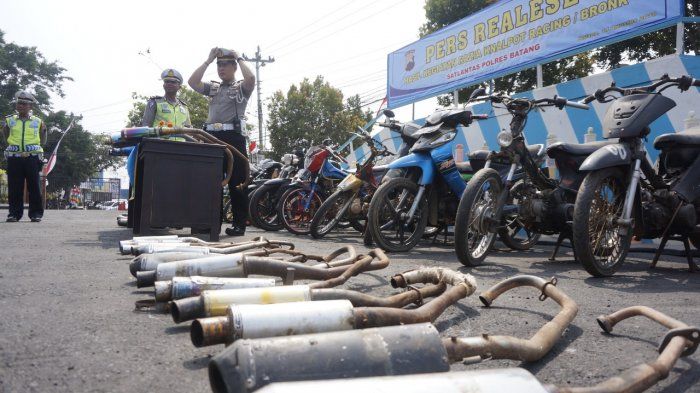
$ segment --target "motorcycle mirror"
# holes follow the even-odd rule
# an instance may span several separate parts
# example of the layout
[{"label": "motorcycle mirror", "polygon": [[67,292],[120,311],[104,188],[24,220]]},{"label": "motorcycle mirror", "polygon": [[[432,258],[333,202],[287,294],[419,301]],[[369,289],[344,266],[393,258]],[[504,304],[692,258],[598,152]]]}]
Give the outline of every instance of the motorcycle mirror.
[{"label": "motorcycle mirror", "polygon": [[486,89],[484,88],[477,88],[471,93],[469,97],[469,101],[471,101],[476,98],[480,96],[486,95]]},{"label": "motorcycle mirror", "polygon": [[394,118],[395,116],[394,112],[388,109],[384,109],[383,112],[384,115],[388,118]]}]

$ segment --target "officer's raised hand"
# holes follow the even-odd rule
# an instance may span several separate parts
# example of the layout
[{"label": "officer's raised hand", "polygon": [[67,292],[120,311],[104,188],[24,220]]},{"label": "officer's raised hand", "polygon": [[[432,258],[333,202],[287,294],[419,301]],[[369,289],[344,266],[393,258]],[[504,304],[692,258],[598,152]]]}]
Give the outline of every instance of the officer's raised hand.
[{"label": "officer's raised hand", "polygon": [[220,54],[221,53],[221,49],[217,47],[213,47],[215,48],[212,48],[208,56],[207,63],[211,64]]}]

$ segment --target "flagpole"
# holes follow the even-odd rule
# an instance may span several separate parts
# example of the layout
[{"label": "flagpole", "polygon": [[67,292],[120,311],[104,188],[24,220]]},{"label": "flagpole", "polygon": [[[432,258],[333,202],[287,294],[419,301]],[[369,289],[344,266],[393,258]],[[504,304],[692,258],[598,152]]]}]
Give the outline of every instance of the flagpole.
[{"label": "flagpole", "polygon": [[71,121],[65,130],[61,132],[62,134],[57,143],[45,167],[40,171],[42,180],[42,192],[43,208],[46,209],[47,195],[46,196],[47,184],[47,178],[49,174],[53,168],[57,159],[57,155],[58,149],[62,140],[70,129],[71,129],[74,123],[75,118],[71,116]]}]

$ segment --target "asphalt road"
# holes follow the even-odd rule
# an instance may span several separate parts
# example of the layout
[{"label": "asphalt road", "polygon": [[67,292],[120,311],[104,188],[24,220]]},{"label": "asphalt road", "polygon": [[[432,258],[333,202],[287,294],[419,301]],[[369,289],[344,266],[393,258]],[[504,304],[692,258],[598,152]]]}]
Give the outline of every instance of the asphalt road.
[{"label": "asphalt road", "polygon": [[[169,315],[134,310],[134,301],[152,298],[151,292],[137,289],[128,269],[130,258],[118,255],[117,242],[132,236],[128,230],[116,226],[116,212],[90,211],[48,211],[42,223],[0,223],[0,392],[93,391],[97,392],[148,391],[187,392],[210,391],[206,368],[209,359],[224,347],[194,348],[189,339],[189,325],[175,326]],[[548,356],[535,363],[493,360],[476,365],[453,364],[453,370],[518,366],[526,368],[544,383],[578,386],[597,383],[643,361],[653,360],[666,329],[648,320],[636,318],[618,324],[613,335],[602,334],[594,318],[631,305],[647,305],[692,325],[700,326],[700,274],[689,274],[684,258],[664,256],[655,270],[648,270],[650,254],[633,254],[615,277],[607,279],[592,279],[573,259],[569,248],[555,263],[547,260],[552,247],[539,245],[529,252],[497,252],[480,268],[468,270],[459,265],[451,246],[425,242],[410,253],[390,254],[391,266],[385,270],[359,276],[348,282],[344,287],[383,295],[394,293],[388,282],[390,275],[420,266],[443,266],[473,274],[478,281],[480,291],[508,277],[519,274],[532,274],[546,278],[557,277],[559,287],[580,304],[578,316]],[[475,295],[452,307],[435,322],[442,335],[470,336],[485,333],[530,337],[559,310],[551,299],[541,303],[534,288],[519,288],[500,296],[491,308],[483,308]],[[668,378],[651,390],[659,392],[700,391],[700,352],[678,361]],[[357,234],[345,231],[318,242],[281,232],[265,236],[295,241],[299,250],[324,254],[343,244],[354,244],[360,253],[366,250]],[[250,229],[245,238],[261,235],[261,230]]]}]

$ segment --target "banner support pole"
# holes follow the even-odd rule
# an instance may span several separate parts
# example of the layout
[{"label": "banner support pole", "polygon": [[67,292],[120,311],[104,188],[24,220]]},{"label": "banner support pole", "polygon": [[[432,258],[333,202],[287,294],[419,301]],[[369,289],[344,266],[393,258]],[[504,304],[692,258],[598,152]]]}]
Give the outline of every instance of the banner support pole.
[{"label": "banner support pole", "polygon": [[685,23],[681,22],[677,24],[676,35],[676,54],[681,55],[684,53],[684,24]]},{"label": "banner support pole", "polygon": [[536,68],[537,88],[542,88],[543,86],[543,71],[542,66],[541,64],[537,64]]}]

